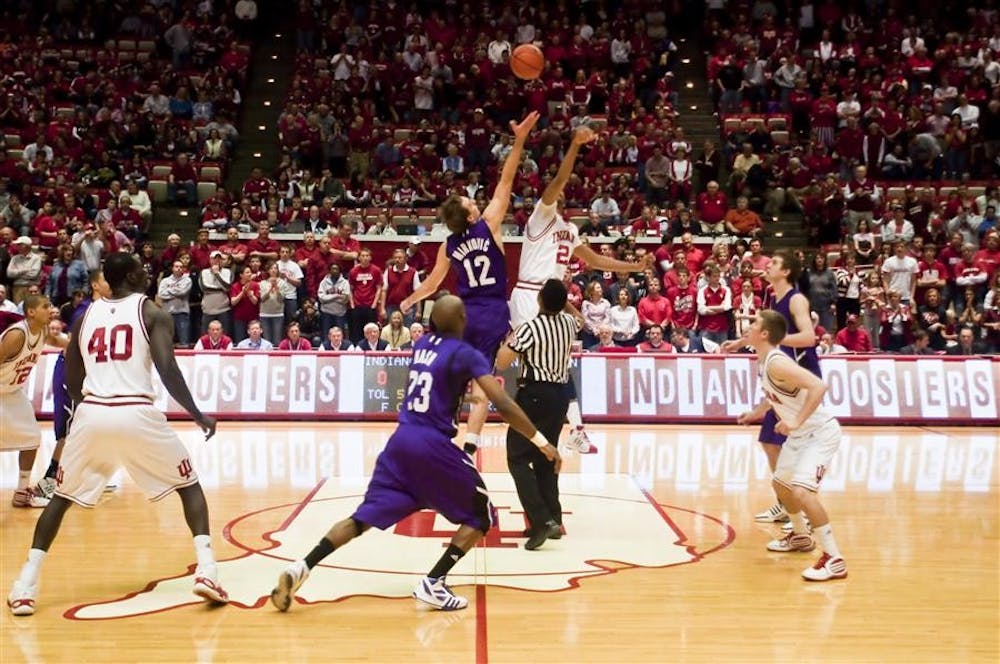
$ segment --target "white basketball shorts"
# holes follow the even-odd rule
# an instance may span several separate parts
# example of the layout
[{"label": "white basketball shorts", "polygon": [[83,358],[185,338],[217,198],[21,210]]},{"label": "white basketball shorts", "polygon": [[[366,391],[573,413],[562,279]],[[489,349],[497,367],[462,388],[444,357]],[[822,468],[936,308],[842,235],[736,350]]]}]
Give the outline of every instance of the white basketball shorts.
[{"label": "white basketball shorts", "polygon": [[836,419],[832,419],[810,432],[800,436],[792,432],[782,446],[773,477],[778,482],[789,487],[800,486],[812,491],[818,491],[823,477],[827,471],[832,460],[839,447],[842,436],[841,427]]},{"label": "white basketball shorts", "polygon": [[109,480],[123,466],[151,501],[159,500],[175,490],[195,484],[198,480],[187,449],[168,423],[164,415],[151,404],[134,400],[108,404],[84,400],[76,409],[58,472],[56,493],[85,507],[95,507]]},{"label": "white basketball shorts", "polygon": [[538,299],[539,289],[534,290],[527,288],[517,286],[512,290],[510,295],[509,306],[511,322],[511,329],[516,330],[520,325],[533,319],[538,316],[539,310]]},{"label": "white basketball shorts", "polygon": [[38,449],[41,439],[41,432],[35,417],[34,409],[26,394],[21,389],[13,392],[0,393],[0,450],[7,451],[20,451]]}]

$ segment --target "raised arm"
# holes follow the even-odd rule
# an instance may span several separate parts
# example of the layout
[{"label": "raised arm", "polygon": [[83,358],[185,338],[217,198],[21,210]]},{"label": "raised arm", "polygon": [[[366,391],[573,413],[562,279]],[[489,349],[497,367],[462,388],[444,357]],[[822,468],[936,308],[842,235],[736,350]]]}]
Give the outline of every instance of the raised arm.
[{"label": "raised arm", "polygon": [[400,309],[405,314],[415,304],[425,299],[437,291],[447,275],[450,266],[448,258],[446,254],[446,242],[441,242],[434,266],[427,278],[419,285],[414,292],[400,303]]},{"label": "raised arm", "polygon": [[499,234],[502,223],[506,215],[509,206],[513,184],[518,171],[526,140],[539,117],[539,113],[532,111],[519,123],[511,121],[510,125],[515,137],[512,149],[505,160],[499,181],[490,202],[482,214],[494,235]]},{"label": "raised arm", "polygon": [[599,270],[613,272],[638,272],[653,266],[655,259],[654,254],[646,254],[641,261],[633,262],[628,262],[605,256],[594,251],[589,245],[582,244],[573,251],[574,256],[585,262],[588,267]]},{"label": "raised arm", "polygon": [[598,135],[587,126],[580,126],[574,133],[569,147],[563,158],[558,171],[556,175],[546,188],[541,199],[543,205],[552,205],[557,201],[573,171],[580,147],[596,139]]},{"label": "raised arm", "polygon": [[[194,420],[204,432],[207,440],[215,434],[216,422],[214,418],[204,415],[196,405],[183,375],[180,370],[174,353],[173,342],[174,326],[172,317],[152,302],[146,301],[143,308],[143,316],[149,335],[150,350],[153,362],[168,393]],[[77,334],[74,334],[70,345],[76,343]]]}]

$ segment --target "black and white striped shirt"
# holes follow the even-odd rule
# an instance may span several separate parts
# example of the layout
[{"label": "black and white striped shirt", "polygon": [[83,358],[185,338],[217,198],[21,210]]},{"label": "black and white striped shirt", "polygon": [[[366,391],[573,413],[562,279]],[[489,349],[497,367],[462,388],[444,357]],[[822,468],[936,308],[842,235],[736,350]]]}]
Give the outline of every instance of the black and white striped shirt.
[{"label": "black and white striped shirt", "polygon": [[569,378],[569,366],[572,346],[580,329],[579,320],[565,312],[555,315],[542,314],[518,327],[513,338],[508,344],[510,348],[522,356],[519,381],[536,382],[568,383]]}]

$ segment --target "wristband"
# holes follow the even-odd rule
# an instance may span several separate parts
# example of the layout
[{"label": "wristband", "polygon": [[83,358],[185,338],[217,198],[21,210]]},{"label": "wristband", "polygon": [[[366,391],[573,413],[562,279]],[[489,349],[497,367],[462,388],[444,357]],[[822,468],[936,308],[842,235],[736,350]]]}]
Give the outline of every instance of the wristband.
[{"label": "wristband", "polygon": [[463,446],[464,452],[470,456],[474,456],[478,448],[477,445],[470,442],[465,442]]},{"label": "wristband", "polygon": [[546,447],[549,445],[549,441],[545,437],[540,431],[536,431],[536,434],[530,439],[532,443],[541,449]]}]

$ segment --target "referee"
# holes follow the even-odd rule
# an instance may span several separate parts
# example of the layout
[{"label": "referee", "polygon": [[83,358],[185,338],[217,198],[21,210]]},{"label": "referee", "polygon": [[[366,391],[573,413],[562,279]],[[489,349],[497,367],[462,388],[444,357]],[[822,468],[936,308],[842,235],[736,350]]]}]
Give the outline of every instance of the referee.
[{"label": "referee", "polygon": [[[521,360],[516,401],[547,440],[558,440],[568,408],[568,394],[565,386],[568,381],[571,347],[581,327],[578,319],[563,312],[567,301],[567,289],[560,279],[548,279],[538,294],[540,313],[536,318],[520,325],[508,343],[499,350],[496,365],[499,370],[507,369],[517,357]],[[507,430],[507,457],[509,470],[514,480],[518,495],[529,522],[527,550],[536,550],[549,538],[558,539],[561,535],[562,510],[559,499],[558,476],[562,461],[558,454],[551,461],[531,441],[512,429]]]}]

